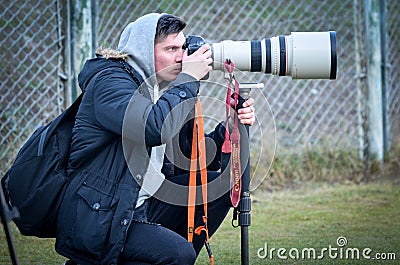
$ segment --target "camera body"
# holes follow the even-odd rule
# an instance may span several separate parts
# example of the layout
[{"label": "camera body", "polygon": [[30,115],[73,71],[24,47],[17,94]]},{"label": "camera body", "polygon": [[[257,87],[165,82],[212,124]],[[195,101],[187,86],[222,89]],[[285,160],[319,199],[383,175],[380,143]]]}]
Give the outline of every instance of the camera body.
[{"label": "camera body", "polygon": [[[224,63],[226,59],[232,60],[235,64],[235,68],[243,71],[260,72],[268,74],[283,76],[290,76],[294,79],[336,79],[337,67],[336,36],[336,32],[332,31],[326,32],[292,32],[291,35],[282,35],[261,40],[243,41],[236,41],[226,40],[216,43],[211,44],[213,62],[212,69],[224,71]],[[188,49],[189,56],[207,42],[200,36],[189,35],[183,45],[183,49]]]},{"label": "camera body", "polygon": [[[206,41],[200,36],[193,35],[189,35],[186,39],[185,42],[181,48],[185,50],[188,49],[188,55],[190,55],[192,54],[205,44],[206,44]],[[208,73],[200,80],[207,80],[209,77],[209,73]]]},{"label": "camera body", "polygon": [[185,50],[188,49],[188,55],[190,55],[192,54],[205,44],[206,44],[206,41],[201,36],[189,35],[186,39],[185,43],[184,43],[182,48]]}]

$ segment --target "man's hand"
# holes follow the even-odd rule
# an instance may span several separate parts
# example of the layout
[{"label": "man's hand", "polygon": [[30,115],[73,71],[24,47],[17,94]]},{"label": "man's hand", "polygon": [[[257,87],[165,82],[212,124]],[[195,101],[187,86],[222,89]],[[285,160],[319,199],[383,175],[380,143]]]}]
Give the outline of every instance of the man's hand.
[{"label": "man's hand", "polygon": [[[239,120],[242,124],[249,125],[253,125],[255,121],[255,110],[253,104],[254,106],[254,99],[252,98],[250,98],[243,103],[243,107],[238,110],[238,116]],[[234,104],[234,100],[232,98],[231,102],[231,106],[235,105]]]},{"label": "man's hand", "polygon": [[212,53],[209,44],[205,44],[192,54],[189,57],[187,48],[184,52],[182,60],[182,72],[190,75],[199,80],[205,76],[209,72],[213,69],[210,65],[213,61],[211,57]]}]

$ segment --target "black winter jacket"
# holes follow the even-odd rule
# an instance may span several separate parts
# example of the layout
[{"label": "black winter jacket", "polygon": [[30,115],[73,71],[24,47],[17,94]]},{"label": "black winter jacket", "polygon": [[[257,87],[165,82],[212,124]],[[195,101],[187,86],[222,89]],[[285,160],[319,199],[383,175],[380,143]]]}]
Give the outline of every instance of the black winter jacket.
[{"label": "black winter jacket", "polygon": [[[124,155],[122,140],[123,118],[127,111],[133,111],[137,120],[132,122],[136,128],[145,130],[146,151],[150,152],[151,146],[161,145],[161,125],[169,112],[181,102],[198,97],[199,82],[188,75],[180,74],[176,80],[170,84],[171,88],[166,91],[155,104],[145,97],[137,93],[138,86],[143,80],[127,62],[115,59],[104,59],[100,57],[87,61],[79,76],[79,84],[84,93],[83,99],[78,112],[74,128],[68,172],[71,179],[61,206],[58,219],[56,245],[57,252],[82,264],[100,264],[109,265],[118,263],[119,256],[124,247],[127,231],[131,223],[140,187],[133,177],[143,176],[148,165],[139,163],[130,173]],[[190,108],[183,108],[174,120],[175,126],[182,127],[178,135],[173,135],[179,143],[183,154],[190,158],[192,126],[190,122],[185,123],[192,113],[193,102]],[[220,123],[214,131],[207,136],[215,142],[217,147],[217,154],[210,163],[209,169],[218,170],[220,166],[220,150],[223,140],[223,127]],[[168,177],[186,172],[182,169],[176,167],[165,159],[163,172]],[[126,109],[131,98],[137,102],[131,110]],[[140,120],[146,117],[146,121]]]}]

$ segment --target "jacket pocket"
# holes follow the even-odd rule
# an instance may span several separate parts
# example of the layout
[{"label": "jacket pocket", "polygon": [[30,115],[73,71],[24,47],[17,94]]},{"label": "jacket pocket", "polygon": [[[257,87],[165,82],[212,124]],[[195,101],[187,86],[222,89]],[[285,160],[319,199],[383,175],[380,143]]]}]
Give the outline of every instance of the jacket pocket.
[{"label": "jacket pocket", "polygon": [[73,247],[81,251],[90,253],[100,258],[107,250],[107,243],[116,206],[117,200],[112,196],[105,194],[94,188],[84,184],[77,190],[78,200],[76,211],[76,222],[70,239]]}]

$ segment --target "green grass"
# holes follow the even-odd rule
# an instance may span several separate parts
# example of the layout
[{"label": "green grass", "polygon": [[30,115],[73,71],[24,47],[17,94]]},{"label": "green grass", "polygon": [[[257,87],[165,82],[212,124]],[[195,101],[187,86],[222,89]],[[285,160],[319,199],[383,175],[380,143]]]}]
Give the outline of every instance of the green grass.
[{"label": "green grass", "polygon": [[[390,181],[376,181],[365,184],[338,184],[308,183],[294,189],[287,189],[268,193],[259,191],[252,195],[252,223],[249,228],[250,264],[399,264],[400,256],[400,187],[398,178]],[[339,236],[346,237],[348,244],[341,249],[356,248],[361,251],[365,248],[372,248],[371,256],[378,252],[395,253],[397,261],[380,261],[366,260],[361,257],[357,260],[335,259],[330,259],[327,251],[323,260],[301,259],[279,259],[275,250],[272,261],[269,257],[262,259],[258,257],[257,252],[267,244],[269,252],[272,248],[285,248],[289,258],[289,250],[294,249],[301,251],[306,248],[314,248],[318,255],[323,248],[334,247],[338,248],[336,241]],[[12,225],[14,241],[20,264],[61,264],[65,259],[54,252],[54,240],[20,236],[14,225]],[[240,228],[231,228],[231,212],[218,232],[211,240],[211,244],[215,257],[215,264],[240,264]],[[0,230],[0,264],[10,264],[4,233]],[[202,251],[196,265],[208,264],[208,259],[206,253]],[[260,255],[266,254],[261,251]]]},{"label": "green grass", "polygon": [[[362,259],[358,260],[334,259],[330,259],[327,251],[322,260],[304,259],[289,259],[289,250],[296,247],[300,252],[306,248],[314,248],[318,256],[322,249],[332,247],[339,248],[336,242],[337,238],[341,236],[346,237],[348,244],[342,248],[344,252],[348,248],[357,248],[361,251],[365,248],[372,248],[374,256],[376,252],[395,253],[397,261],[385,261],[389,264],[399,264],[400,256],[400,185],[389,182],[375,182],[370,184],[330,185],[313,183],[296,190],[288,190],[264,194],[257,194],[253,195],[252,224],[249,229],[250,264],[383,264],[382,261],[375,261]],[[211,244],[215,255],[216,264],[240,264],[240,228],[235,229],[230,226],[230,215],[221,228],[211,240]],[[269,252],[272,248],[285,248],[287,260],[279,259],[275,250],[272,261],[269,257],[262,259],[256,255],[260,248],[264,248],[267,243]],[[208,257],[202,252],[197,264],[207,264]],[[262,249],[260,255],[265,255]]]}]

